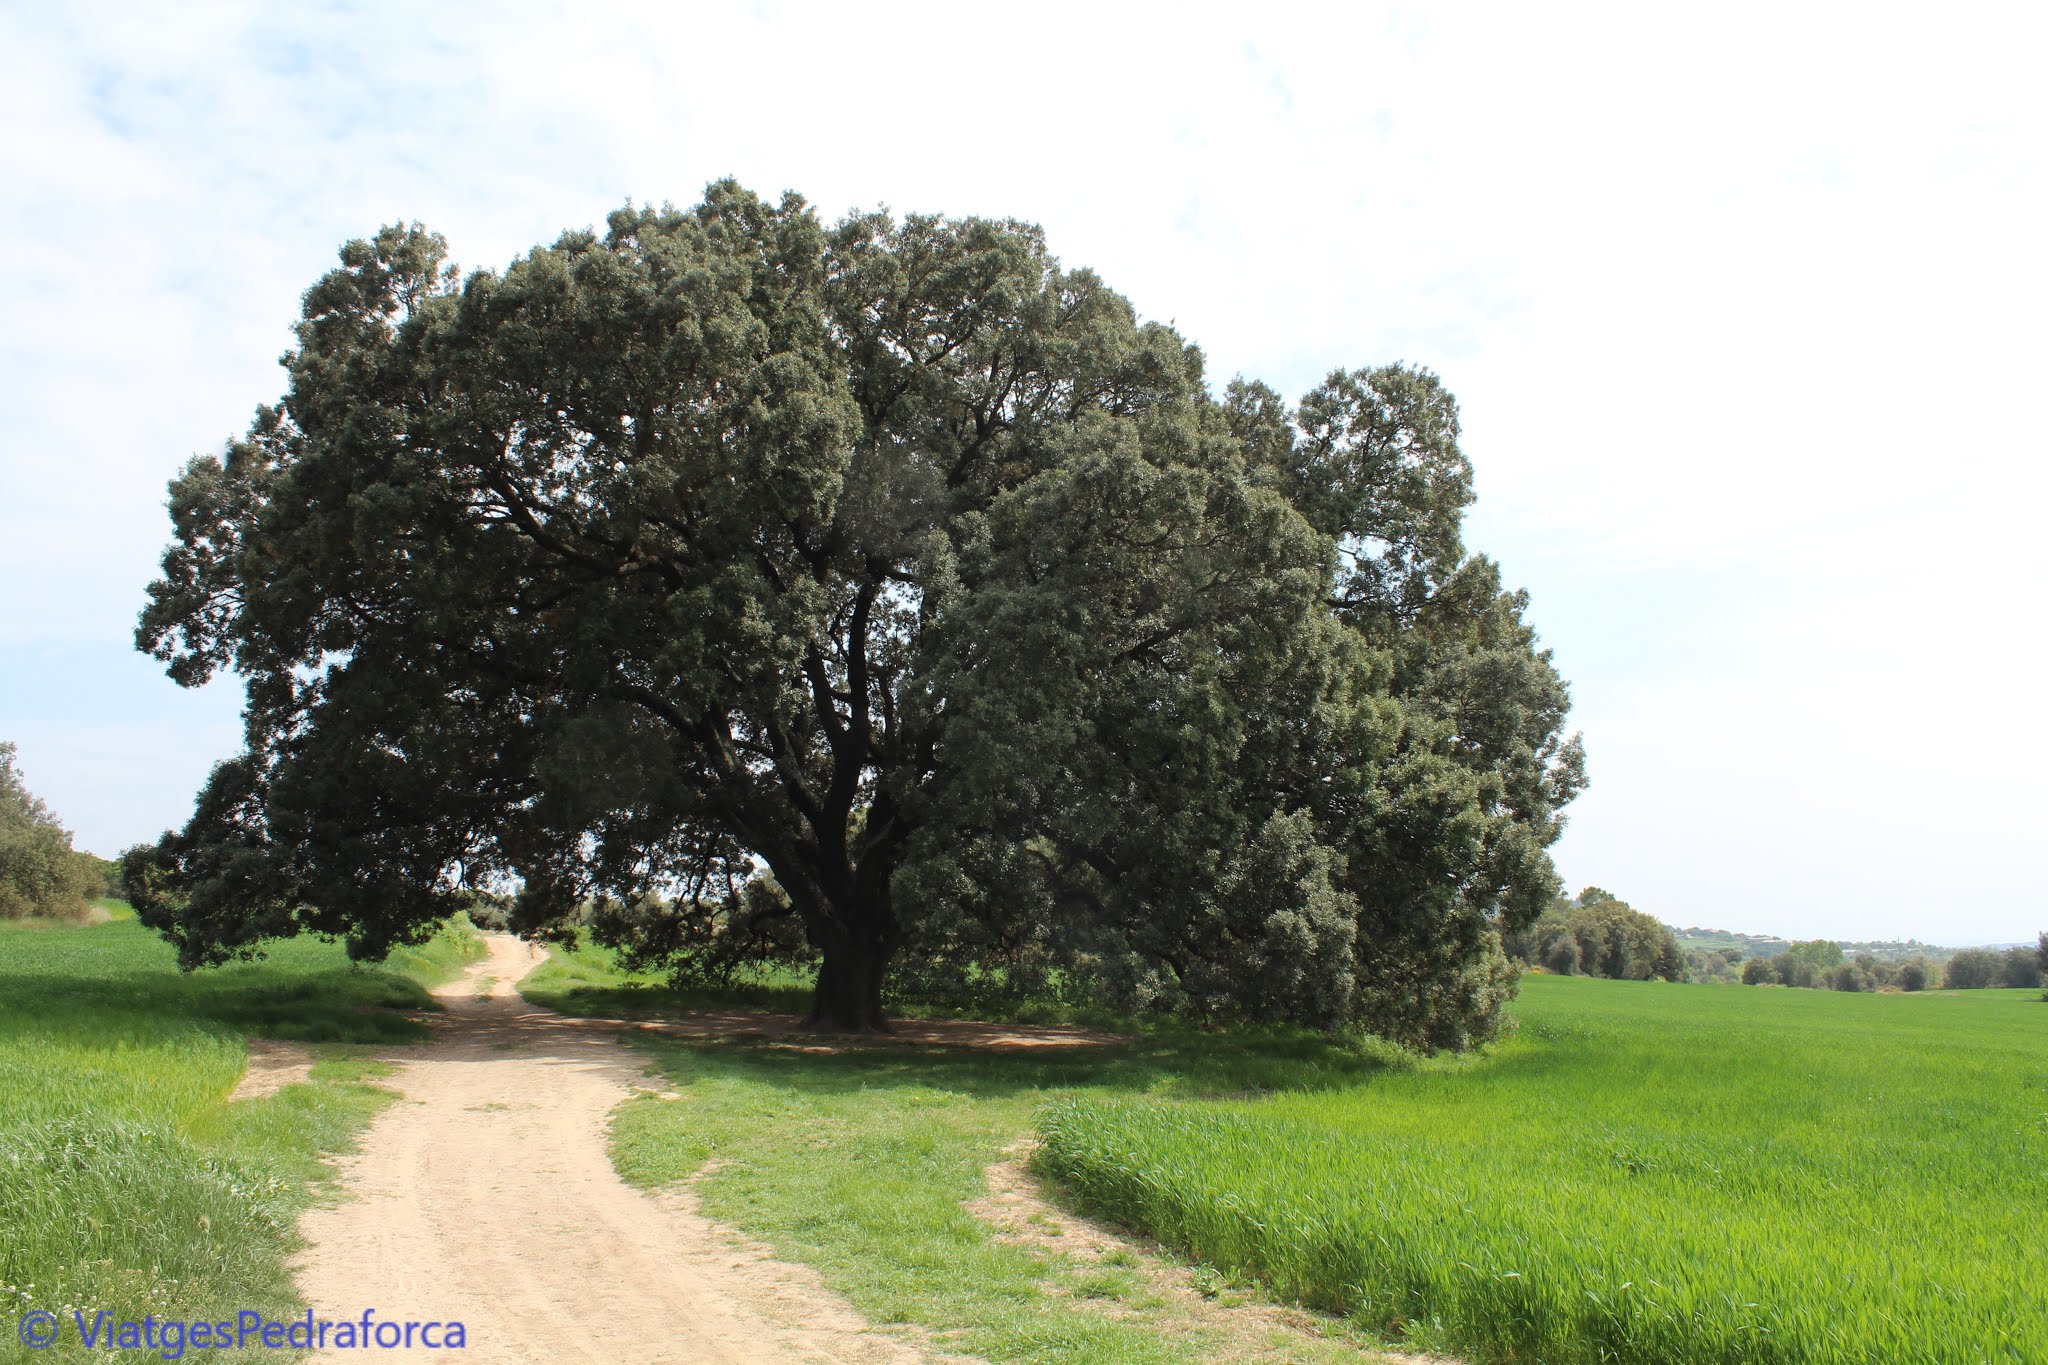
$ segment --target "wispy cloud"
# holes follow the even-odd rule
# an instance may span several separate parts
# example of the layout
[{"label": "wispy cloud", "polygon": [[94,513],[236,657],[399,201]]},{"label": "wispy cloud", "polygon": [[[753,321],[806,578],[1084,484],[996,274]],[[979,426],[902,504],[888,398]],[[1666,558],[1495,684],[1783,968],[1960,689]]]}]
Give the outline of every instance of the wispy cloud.
[{"label": "wispy cloud", "polygon": [[[163,482],[194,451],[214,449],[275,393],[298,297],[346,239],[400,218],[427,221],[468,265],[493,265],[631,199],[689,201],[715,176],[804,192],[831,214],[868,205],[1037,219],[1055,246],[1206,347],[1216,379],[1243,371],[1297,393],[1332,367],[1401,358],[1438,368],[1462,398],[1482,495],[1471,539],[1535,592],[1533,615],[1574,683],[1596,778],[1559,853],[1563,869],[1676,920],[1819,931],[2015,939],[2048,909],[2014,849],[2041,821],[2048,742],[2022,719],[2043,664],[2038,518],[2048,463],[2028,399],[2043,366],[2043,103],[2036,92],[2042,21],[2009,4],[1914,12],[1877,7],[1223,7],[1174,15],[1079,4],[993,12],[948,5],[249,5],[91,5],[0,10],[0,114],[19,135],[0,145],[0,567],[0,732],[22,741],[24,768],[94,848],[109,849],[177,821],[213,750],[173,736],[232,725],[233,697],[181,698],[127,653],[127,636],[164,535]],[[30,680],[31,666],[120,679],[118,696],[73,701]]]}]

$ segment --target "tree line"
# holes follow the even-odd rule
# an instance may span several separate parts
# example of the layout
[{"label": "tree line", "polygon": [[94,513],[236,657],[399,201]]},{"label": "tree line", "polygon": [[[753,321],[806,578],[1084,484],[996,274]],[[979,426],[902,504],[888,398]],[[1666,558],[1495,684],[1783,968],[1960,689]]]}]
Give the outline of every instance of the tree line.
[{"label": "tree line", "polygon": [[1510,937],[1508,951],[1525,963],[1555,974],[1599,976],[1612,979],[1685,981],[1692,977],[1672,929],[1596,885],[1584,889],[1574,899],[1561,898],[1529,927]]},{"label": "tree line", "polygon": [[28,790],[17,767],[17,745],[0,740],[0,918],[47,917],[82,917],[89,897],[113,894],[118,873],[115,864],[73,848],[72,836],[46,804]]},{"label": "tree line", "polygon": [[1739,946],[1705,949],[1682,946],[1671,928],[1598,886],[1586,887],[1574,898],[1560,898],[1530,925],[1508,936],[1508,952],[1525,966],[1552,973],[1621,979],[1735,983],[1849,991],[2011,988],[2036,989],[2048,984],[2048,932],[2043,933],[2037,946],[1960,949],[1944,961],[1922,952],[1900,960],[1865,952],[1846,953],[1841,944],[1828,940],[1793,941],[1784,952],[1746,956]]},{"label": "tree line", "polygon": [[2040,989],[2048,975],[2048,934],[2039,946],[2015,946],[2004,949],[1970,948],[1959,950],[1943,961],[1920,954],[1903,960],[1887,960],[1866,952],[1846,955],[1838,944],[1824,940],[1796,943],[1784,954],[1749,959],[1742,964],[1740,978],[1744,985],[1778,985],[1846,991],[2013,988]]}]

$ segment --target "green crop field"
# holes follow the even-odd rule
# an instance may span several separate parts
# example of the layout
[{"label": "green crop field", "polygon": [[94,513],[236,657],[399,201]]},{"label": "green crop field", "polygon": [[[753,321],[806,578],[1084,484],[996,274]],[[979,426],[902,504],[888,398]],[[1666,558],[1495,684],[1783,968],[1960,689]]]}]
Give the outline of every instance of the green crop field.
[{"label": "green crop field", "polygon": [[2048,1234],[2048,1007],[2031,991],[1877,995],[1537,977],[1525,981],[1519,1036],[1485,1056],[1253,1098],[1191,1100],[1083,1095],[1058,1100],[1041,1116],[1039,1166],[1082,1201],[1215,1265],[1426,1346],[1490,1362],[2048,1362],[2048,1304],[2041,1275]]},{"label": "green crop field", "polygon": [[[913,1322],[982,1359],[1098,1365],[1246,1358],[1228,1330],[1164,1298],[1136,1264],[1001,1242],[968,1206],[986,1192],[984,1172],[1036,1124],[1039,1166],[1081,1204],[1152,1232],[1204,1268],[1196,1280],[1223,1303],[1254,1282],[1341,1316],[1257,1358],[1337,1361],[1390,1336],[1480,1362],[2036,1362],[2048,1360],[2048,1310],[2034,1276],[2048,1196],[2048,1007],[2026,991],[1891,996],[1537,978],[1525,981],[1519,1034],[1483,1055],[1419,1060],[1370,1040],[1159,1025],[1122,1044],[1049,1053],[889,1045],[820,1051],[763,1040],[635,1036],[686,1102],[648,1094],[617,1111],[612,1155],[629,1180],[655,1186],[694,1176],[703,1207],[812,1266],[876,1322]],[[155,935],[120,918],[101,925],[0,924],[0,1307],[283,1311],[294,1301],[285,1261],[322,1164],[386,1098],[353,1045],[414,1036],[425,983],[452,975],[478,944],[460,929],[379,969],[352,969],[333,944],[288,942],[265,963],[182,976]],[[707,1003],[626,973],[593,950],[556,956],[527,983],[531,996],[572,1012],[641,1016]],[[227,1103],[249,1035],[305,1039],[323,1057],[309,1082],[258,1100]],[[802,994],[778,978],[737,993],[749,1004],[785,1004]],[[0,1338],[0,1362],[42,1358]]]},{"label": "green crop field", "polygon": [[[363,1082],[382,1069],[329,1045],[309,1081],[255,1101],[225,1102],[245,1066],[244,1037],[255,1035],[331,1044],[380,1042],[417,1036],[421,1027],[399,1011],[428,1006],[424,985],[454,975],[480,945],[473,932],[455,930],[376,969],[353,969],[339,946],[308,939],[279,943],[266,961],[188,975],[177,972],[172,949],[117,908],[116,922],[90,926],[0,921],[0,1322],[0,1361],[43,1359],[17,1345],[11,1324],[20,1311],[108,1308],[123,1317],[171,1311],[182,1317],[251,1308],[275,1313],[295,1303],[284,1262],[323,1153],[337,1151],[389,1095]],[[208,1359],[239,1359],[233,1352],[206,1351]]]}]

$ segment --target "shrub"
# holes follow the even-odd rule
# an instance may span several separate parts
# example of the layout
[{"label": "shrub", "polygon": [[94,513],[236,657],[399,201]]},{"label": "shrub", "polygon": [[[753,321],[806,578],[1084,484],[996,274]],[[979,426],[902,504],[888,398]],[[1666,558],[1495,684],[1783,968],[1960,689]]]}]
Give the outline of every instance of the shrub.
[{"label": "shrub", "polygon": [[1960,951],[1950,959],[1944,972],[1943,983],[1945,989],[1981,989],[1995,987],[2003,982],[2006,965],[2004,955],[1989,949],[1973,948]]},{"label": "shrub", "polygon": [[2041,987],[2044,980],[2041,960],[2036,948],[2017,946],[2006,950],[2003,956],[2002,984],[2009,988],[2031,989]]},{"label": "shrub", "polygon": [[1856,962],[1843,962],[1829,969],[1825,975],[1825,983],[1828,989],[1839,991],[1869,991],[1875,989],[1877,983],[1869,970]]}]

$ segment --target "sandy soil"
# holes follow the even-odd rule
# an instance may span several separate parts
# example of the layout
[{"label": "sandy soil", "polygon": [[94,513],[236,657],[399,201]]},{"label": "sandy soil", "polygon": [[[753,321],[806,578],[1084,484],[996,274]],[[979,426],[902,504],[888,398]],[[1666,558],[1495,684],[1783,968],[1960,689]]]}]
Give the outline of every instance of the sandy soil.
[{"label": "sandy soil", "polygon": [[306,1048],[289,1042],[251,1037],[247,1042],[247,1068],[229,1097],[230,1102],[260,1098],[274,1093],[288,1085],[307,1081],[314,1059]]},{"label": "sandy soil", "polygon": [[[687,1195],[650,1195],[623,1184],[608,1161],[605,1127],[610,1110],[648,1083],[645,1061],[615,1039],[616,1025],[570,1019],[528,1005],[513,985],[542,958],[541,951],[507,935],[492,935],[489,958],[441,993],[448,1010],[430,1043],[388,1053],[401,1067],[390,1083],[404,1096],[363,1135],[358,1154],[341,1161],[342,1202],[307,1213],[301,1227],[310,1244],[295,1263],[300,1287],[319,1319],[359,1319],[367,1307],[381,1320],[462,1321],[468,1334],[464,1359],[476,1362],[599,1362],[640,1365],[658,1362],[839,1362],[880,1365],[933,1360],[910,1335],[870,1328],[807,1269],[782,1263],[693,1211]],[[447,1360],[448,1351],[321,1352],[314,1361]]]}]

